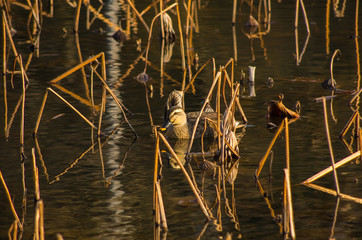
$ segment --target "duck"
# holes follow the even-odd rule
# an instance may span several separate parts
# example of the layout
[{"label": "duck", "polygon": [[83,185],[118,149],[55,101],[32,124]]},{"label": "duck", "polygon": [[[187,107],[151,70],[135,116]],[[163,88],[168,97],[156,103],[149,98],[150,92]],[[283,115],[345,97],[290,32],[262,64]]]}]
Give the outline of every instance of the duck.
[{"label": "duck", "polygon": [[[165,131],[165,136],[169,138],[178,139],[187,139],[191,138],[192,133],[194,126],[196,122],[197,116],[199,112],[191,112],[186,114],[182,107],[178,106],[173,106],[168,109],[167,119],[163,125],[161,130]],[[195,138],[201,138],[203,134],[205,138],[210,139],[214,139],[217,137],[216,122],[215,123],[217,116],[216,112],[203,112],[200,119],[198,126],[196,129]],[[211,119],[215,124],[207,122],[206,130],[204,134],[204,126],[205,118]]]}]

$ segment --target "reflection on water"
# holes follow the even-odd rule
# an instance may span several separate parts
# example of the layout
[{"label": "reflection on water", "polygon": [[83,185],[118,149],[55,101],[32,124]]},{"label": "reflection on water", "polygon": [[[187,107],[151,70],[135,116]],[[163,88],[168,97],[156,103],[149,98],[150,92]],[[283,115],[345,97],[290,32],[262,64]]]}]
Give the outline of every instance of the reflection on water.
[{"label": "reflection on water", "polygon": [[[254,98],[247,90],[241,94],[240,101],[248,120],[248,126],[238,139],[240,160],[227,163],[223,169],[213,166],[205,172],[198,166],[206,160],[214,161],[207,154],[216,150],[205,142],[203,156],[201,144],[196,141],[192,152],[191,165],[194,170],[194,178],[216,220],[205,223],[203,213],[195,203],[193,193],[178,166],[170,156],[170,164],[163,163],[161,186],[168,226],[167,239],[220,239],[232,234],[232,239],[282,239],[281,225],[285,155],[285,136],[277,138],[273,149],[273,157],[268,157],[257,183],[254,178],[255,171],[276,131],[267,129],[267,102],[274,99],[281,93],[285,96],[283,103],[290,108],[300,100],[302,118],[290,125],[290,168],[296,236],[300,239],[360,239],[361,206],[356,199],[361,198],[359,170],[360,160],[356,159],[337,169],[341,192],[346,195],[337,199],[331,195],[335,189],[332,173],[317,180],[311,188],[298,184],[331,164],[325,133],[322,104],[313,102],[315,98],[332,95],[320,85],[331,76],[337,83],[337,89],[348,90],[333,92],[337,96],[327,103],[328,117],[332,144],[336,162],[357,150],[357,141],[353,136],[359,134],[355,117],[341,142],[339,135],[346,124],[359,111],[359,97],[351,99],[350,93],[360,88],[359,26],[355,26],[360,15],[357,1],[304,2],[310,29],[310,36],[304,25],[304,17],[300,8],[298,31],[294,31],[295,17],[295,2],[272,2],[271,9],[262,0],[252,8],[245,2],[237,7],[235,27],[231,27],[232,2],[216,2],[194,3],[192,12],[194,21],[190,19],[186,42],[186,83],[191,80],[197,64],[201,65],[214,56],[216,71],[232,57],[236,57],[235,79],[240,79],[242,71],[248,74],[249,66],[255,68]],[[181,39],[177,29],[175,43],[158,42],[158,26],[156,21],[149,51],[147,74],[152,78],[149,82],[153,87],[153,95],[146,99],[144,86],[134,79],[144,70],[144,56],[148,33],[138,16],[125,1],[110,1],[101,6],[96,2],[90,10],[90,18],[98,8],[102,16],[92,22],[90,29],[86,30],[86,7],[82,7],[77,35],[72,34],[74,23],[74,9],[60,1],[54,1],[53,18],[50,10],[43,18],[42,31],[37,31],[31,26],[31,41],[26,27],[30,10],[13,1],[11,5],[12,24],[17,33],[13,35],[14,43],[22,57],[30,84],[26,91],[24,149],[27,158],[24,163],[28,194],[23,239],[30,239],[33,233],[34,213],[31,148],[36,147],[39,172],[41,197],[44,201],[45,238],[53,238],[58,231],[66,239],[151,239],[153,235],[152,186],[155,143],[150,120],[156,125],[161,125],[166,96],[175,89],[181,89],[184,75],[180,44]],[[47,82],[92,56],[105,51],[108,83],[113,92],[134,115],[127,115],[138,136],[136,141],[113,98],[107,98],[102,127],[101,150],[98,142],[91,139],[91,128],[54,96],[49,95],[36,140],[32,136]],[[18,65],[12,81],[11,73],[1,76],[8,92],[1,87],[0,102],[0,125],[3,130],[0,136],[0,169],[8,186],[18,214],[22,217],[22,188],[19,141],[20,135],[22,88]],[[98,120],[91,109],[89,85],[84,80],[90,78],[89,67],[70,76],[53,88],[96,125]],[[198,75],[185,96],[186,111],[198,111],[211,85],[213,68],[211,63]],[[13,218],[7,199],[4,195],[0,200],[3,210],[0,216],[0,237],[5,239]],[[145,23],[150,23],[158,7],[151,6],[146,13],[148,1],[134,3]],[[183,160],[189,141],[177,141],[172,143],[177,155]],[[121,45],[111,37],[120,24],[128,39]],[[8,70],[12,71],[14,59],[11,46],[7,40],[6,50]],[[253,32],[246,31],[244,27],[251,15],[258,24]],[[331,74],[330,61],[336,49],[340,49],[341,57],[334,65]],[[95,104],[101,101],[101,84],[95,80]],[[184,6],[180,4],[182,28],[185,33],[186,15]],[[227,181],[223,182],[219,180],[217,171],[224,171]],[[177,16],[169,12],[176,30]],[[223,191],[217,186],[225,184]],[[347,107],[351,100],[351,109]]]}]

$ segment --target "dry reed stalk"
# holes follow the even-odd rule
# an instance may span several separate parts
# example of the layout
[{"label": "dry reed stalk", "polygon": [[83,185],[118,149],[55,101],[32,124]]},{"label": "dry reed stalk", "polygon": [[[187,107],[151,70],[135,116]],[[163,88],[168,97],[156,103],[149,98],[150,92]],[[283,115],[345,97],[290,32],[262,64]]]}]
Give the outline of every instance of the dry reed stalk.
[{"label": "dry reed stalk", "polygon": [[154,214],[156,211],[156,184],[158,180],[159,172],[159,164],[158,160],[159,152],[159,136],[157,131],[155,131],[155,135],[156,139],[155,148],[154,165],[154,169],[153,184],[153,206]]},{"label": "dry reed stalk", "polygon": [[353,122],[356,118],[357,116],[359,119],[359,112],[357,111],[355,111],[350,118],[343,129],[342,130],[340,134],[340,136],[341,138],[345,136],[346,132],[348,131],[351,126]]},{"label": "dry reed stalk", "polygon": [[44,109],[45,105],[48,95],[48,91],[47,89],[44,95],[40,110],[38,116],[34,130],[33,135],[33,137],[36,136],[36,135],[38,131],[39,126],[41,119]]},{"label": "dry reed stalk", "polygon": [[[7,38],[6,34],[5,17],[4,12],[3,10],[2,19],[2,23],[3,29],[2,27],[3,32],[2,30],[3,40],[3,71],[4,77],[7,71],[7,56],[6,58],[7,54],[6,55],[7,51],[6,44]],[[5,81],[4,84],[6,84]]]},{"label": "dry reed stalk", "polygon": [[287,189],[287,184],[286,175],[284,176],[283,187],[283,215],[282,213],[283,229],[284,239],[288,239],[288,236],[290,232],[289,223],[289,217],[288,210],[289,210],[288,206]]},{"label": "dry reed stalk", "polygon": [[102,175],[103,179],[105,182],[106,185],[105,171],[104,164],[103,154],[102,147],[101,138],[99,136],[97,137],[98,145],[99,148],[98,148],[100,159],[102,171]]},{"label": "dry reed stalk", "polygon": [[102,98],[100,114],[98,124],[98,130],[97,134],[99,138],[101,135],[101,126],[102,122],[103,112],[105,112],[106,102],[106,89],[103,85],[102,90]]},{"label": "dry reed stalk", "polygon": [[91,122],[82,114],[72,105],[56,92],[51,88],[49,87],[46,89],[52,92],[52,93],[65,103],[73,110],[84,120],[94,129],[97,130],[97,127]]},{"label": "dry reed stalk", "polygon": [[195,122],[195,123],[191,137],[187,153],[187,156],[191,151],[191,150],[193,143],[197,127],[201,116],[205,108],[207,103],[209,102],[211,95],[216,83],[219,81],[220,81],[221,73],[220,71],[219,71],[213,81],[212,85],[206,98],[203,105]]},{"label": "dry reed stalk", "polygon": [[234,26],[236,21],[236,12],[237,8],[236,10],[237,6],[237,0],[233,0],[233,7],[232,22],[232,26]]},{"label": "dry reed stalk", "polygon": [[36,201],[40,200],[40,193],[39,180],[38,169],[36,165],[36,159],[35,152],[35,148],[32,148],[33,167],[33,173],[34,187],[34,191],[35,199]]},{"label": "dry reed stalk", "polygon": [[[180,47],[182,63],[182,69],[185,70],[186,68],[185,58],[185,54],[183,38],[182,29],[182,25],[180,15],[179,8],[179,4],[177,4],[176,8],[177,12],[178,23],[178,27],[180,36]],[[178,3],[178,1],[176,2]]]},{"label": "dry reed stalk", "polygon": [[16,114],[18,111],[22,102],[22,96],[20,96],[18,101],[16,105],[9,121],[7,125],[8,125],[8,126],[5,133],[5,138],[9,138],[10,130],[14,119]]},{"label": "dry reed stalk", "polygon": [[[234,26],[234,21],[233,23],[232,30],[233,42],[234,58],[236,62],[238,59],[237,44],[236,29],[235,24]],[[233,1],[236,2],[236,0]]]},{"label": "dry reed stalk", "polygon": [[[249,122],[248,121],[244,112],[241,106],[239,98],[236,98],[236,103],[238,107],[240,113],[243,121],[245,123]],[[232,90],[232,92],[234,91],[233,87],[231,86],[233,86],[232,82],[233,82],[235,81],[231,80],[230,79],[224,67],[223,71],[225,74],[226,78],[228,81],[229,85]],[[234,74],[232,74],[232,79],[234,78]],[[233,70],[232,73],[234,72]],[[227,105],[226,102],[225,104]]]},{"label": "dry reed stalk", "polygon": [[7,34],[7,36],[9,40],[12,47],[13,52],[15,56],[18,56],[19,55],[17,51],[13,40],[12,37],[8,21],[6,17],[6,12],[3,10],[2,9],[3,21],[4,21]]},{"label": "dry reed stalk", "polygon": [[194,19],[195,28],[195,32],[198,33],[199,33],[199,27],[198,18],[198,14],[196,5],[196,1],[193,2],[194,13],[194,17],[195,21]]},{"label": "dry reed stalk", "polygon": [[39,28],[37,29],[41,29],[41,25],[39,20],[39,16],[38,7],[37,1],[35,1],[35,6],[32,6],[31,2],[29,1],[31,0],[27,0],[27,2],[31,11],[34,21],[35,22],[37,27]]},{"label": "dry reed stalk", "polygon": [[79,0],[78,2],[76,11],[75,16],[74,27],[73,31],[76,33],[78,32],[79,24],[80,11],[81,9],[82,0]]},{"label": "dry reed stalk", "polygon": [[286,168],[287,168],[289,172],[290,170],[290,155],[289,138],[289,129],[288,118],[286,118],[288,117],[284,118],[285,124],[284,122],[285,128],[285,136],[286,152]]},{"label": "dry reed stalk", "polygon": [[136,132],[135,131],[133,127],[128,120],[124,109],[126,109],[127,110],[120,100],[119,99],[113,92],[109,87],[105,81],[99,74],[96,70],[95,72],[96,74],[103,84],[103,85],[106,89],[111,95],[117,105],[121,111],[125,119],[125,120],[131,129],[136,138],[138,137]]},{"label": "dry reed stalk", "polygon": [[289,222],[291,239],[295,239],[296,238],[295,234],[294,217],[293,211],[292,198],[290,180],[290,173],[289,169],[284,169],[284,171],[286,182],[287,189],[286,194],[287,192],[288,209],[288,213],[289,217],[288,216]]},{"label": "dry reed stalk", "polygon": [[11,225],[8,232],[8,239],[11,240],[17,240],[18,238],[17,234],[18,230],[18,226],[16,221],[14,221]]},{"label": "dry reed stalk", "polygon": [[[161,21],[160,19],[161,27],[161,34],[163,40],[165,37],[164,26],[164,22],[162,18],[162,15],[161,17]],[[163,9],[163,1],[160,1],[160,13]],[[163,51],[162,54],[163,56]]]},{"label": "dry reed stalk", "polygon": [[44,200],[40,199],[36,202],[36,205],[34,217],[34,240],[44,240],[44,206],[43,201]]},{"label": "dry reed stalk", "polygon": [[[185,36],[187,40],[189,37],[189,33],[190,17],[191,1],[192,0],[188,0],[187,6],[187,10],[186,23],[186,33],[185,35],[187,36]],[[185,5],[185,2],[184,3]]]},{"label": "dry reed stalk", "polygon": [[[311,183],[329,173],[333,171],[333,167],[331,166],[321,171],[309,178],[302,182],[302,184],[307,184]],[[341,160],[336,163],[335,163],[334,167],[337,168],[338,168],[349,162],[358,157],[361,156],[361,151],[358,151]]]},{"label": "dry reed stalk", "polygon": [[23,227],[20,221],[16,211],[13,203],[8,189],[5,181],[2,174],[1,169],[0,172],[0,178],[5,191],[5,193],[8,199],[12,213],[18,225],[20,230],[23,231]]},{"label": "dry reed stalk", "polygon": [[277,131],[268,147],[268,148],[265,154],[259,163],[258,169],[257,167],[255,174],[255,176],[257,179],[259,175],[270,152],[277,138],[283,129],[285,124],[284,121],[282,121]]},{"label": "dry reed stalk", "polygon": [[327,112],[326,105],[326,100],[327,99],[323,98],[323,105],[324,119],[326,132],[328,144],[329,149],[330,153],[331,161],[334,175],[334,179],[336,187],[336,190],[339,196],[340,191],[339,188],[339,186],[337,173],[336,171],[334,158],[332,146],[330,136],[328,124]]},{"label": "dry reed stalk", "polygon": [[334,190],[317,185],[312,183],[307,183],[309,184],[305,184],[305,186],[327,193],[336,197],[338,197],[355,202],[359,204],[362,204],[362,199],[360,198],[355,197],[345,194],[341,193],[337,194],[338,193]]},{"label": "dry reed stalk", "polygon": [[152,27],[150,28],[148,26],[144,20],[142,16],[137,10],[133,4],[132,1],[128,0],[126,0],[136,14],[137,16],[140,20],[144,26],[148,33],[150,33],[150,30],[151,29],[152,32]]},{"label": "dry reed stalk", "polygon": [[[87,80],[87,76],[85,72],[84,67],[81,67],[80,69],[83,77],[83,81],[85,90],[86,97],[91,101],[89,94],[89,89]],[[80,46],[79,40],[79,36],[77,32],[74,35],[75,42],[78,55],[79,61],[81,63],[83,62],[82,53]]]},{"label": "dry reed stalk", "polygon": [[[154,17],[151,23],[150,28],[148,40],[146,53],[145,60],[145,67],[143,72],[146,73],[148,62],[148,56],[150,45],[152,35],[152,31],[155,20],[161,15],[171,9],[177,5],[179,4],[175,3],[171,5],[170,6],[163,10]],[[126,0],[128,1],[130,0]]]},{"label": "dry reed stalk", "polygon": [[165,211],[164,206],[161,190],[160,184],[158,180],[156,183],[156,189],[158,202],[160,207],[161,225],[163,229],[163,231],[167,231],[168,227],[167,228],[167,223]]},{"label": "dry reed stalk", "polygon": [[48,82],[49,84],[53,84],[58,82],[64,78],[68,76],[81,68],[92,62],[98,58],[104,56],[104,52],[102,52],[82,62],[76,66],[60,75],[57,77]]},{"label": "dry reed stalk", "polygon": [[325,34],[326,44],[325,42],[326,48],[326,54],[329,55],[330,51],[330,8],[331,2],[332,1],[328,0],[326,4],[326,24],[325,22],[326,29]]},{"label": "dry reed stalk", "polygon": [[162,133],[158,133],[160,137],[170,152],[173,156],[180,167],[186,178],[195,196],[202,211],[208,220],[211,220],[212,218],[211,213],[207,210],[207,206],[204,203],[200,196],[199,191],[194,184],[189,176],[189,175],[181,162],[178,158],[178,157]]},{"label": "dry reed stalk", "polygon": [[[198,71],[197,71],[189,82],[187,86],[184,88],[183,92],[186,93],[190,87],[194,82],[196,78],[201,72],[211,61],[215,62],[215,59],[214,58],[210,58],[209,60],[205,62],[201,68],[200,67]],[[215,78],[215,76],[212,77]]]},{"label": "dry reed stalk", "polygon": [[153,7],[155,7],[158,3],[160,0],[155,0],[157,1],[152,1],[152,3],[145,8],[141,13],[140,11],[140,15],[143,16],[147,11]]},{"label": "dry reed stalk", "polygon": [[3,11],[2,17],[2,21],[3,29],[2,33],[3,37],[3,85],[4,109],[4,131],[6,136],[7,128],[7,122],[8,112],[7,95],[6,72],[7,74],[7,52],[6,43],[7,39],[6,35],[5,16]]},{"label": "dry reed stalk", "polygon": [[102,21],[110,27],[115,31],[121,30],[120,29],[120,27],[116,24],[112,22],[108,19],[101,13],[100,12],[101,8],[100,7],[97,11],[90,3],[88,6],[89,9],[93,14],[96,18]]},{"label": "dry reed stalk", "polygon": [[[165,41],[164,36],[163,36],[161,41],[162,41],[161,51],[160,62],[160,70],[161,68],[160,75],[161,79],[163,80],[164,66],[164,55]],[[163,29],[162,28],[163,35],[164,35]],[[163,82],[162,85],[163,87]],[[163,22],[162,20],[161,22]]]},{"label": "dry reed stalk", "polygon": [[[62,86],[61,86],[56,83],[51,85],[56,88],[62,92],[70,96],[81,103],[87,106],[93,107],[91,101],[82,97],[67,89]],[[98,105],[94,105],[94,109],[95,111],[99,111],[100,110],[100,106]]]}]

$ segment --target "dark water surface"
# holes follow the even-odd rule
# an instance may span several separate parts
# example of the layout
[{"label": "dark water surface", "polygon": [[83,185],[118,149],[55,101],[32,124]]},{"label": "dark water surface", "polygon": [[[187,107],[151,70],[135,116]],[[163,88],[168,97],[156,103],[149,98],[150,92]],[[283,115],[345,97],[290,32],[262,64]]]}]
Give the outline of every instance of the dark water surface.
[{"label": "dark water surface", "polygon": [[[82,8],[78,38],[73,34],[74,10],[64,1],[55,1],[53,18],[45,17],[40,37],[39,57],[33,56],[27,72],[31,84],[26,92],[25,121],[25,171],[28,194],[23,239],[31,239],[33,233],[34,205],[31,149],[39,144],[43,161],[37,151],[41,197],[44,202],[45,239],[55,239],[55,233],[61,233],[64,239],[153,239],[152,205],[154,152],[155,144],[147,108],[144,86],[134,79],[144,69],[144,60],[134,62],[142,53],[137,50],[136,40],[142,39],[142,51],[146,48],[148,35],[140,21],[132,27],[130,39],[121,46],[111,36],[115,31],[97,19],[88,31],[85,25],[85,8]],[[241,32],[250,10],[247,4],[239,5],[236,25],[237,59],[234,76],[239,80],[241,69],[248,74],[248,66],[256,66],[256,98],[248,98],[248,89],[241,97],[241,102],[250,125],[239,144],[241,158],[234,190],[235,209],[239,228],[225,212],[222,204],[222,231],[211,222],[205,226],[205,218],[198,207],[181,207],[178,201],[193,194],[181,171],[173,168],[165,162],[161,184],[168,226],[167,239],[222,239],[228,232],[233,234],[233,239],[283,239],[279,226],[273,219],[269,207],[255,184],[254,173],[276,131],[266,129],[266,101],[277,99],[279,92],[284,94],[284,104],[291,109],[300,100],[303,118],[290,125],[291,180],[296,234],[298,239],[362,239],[362,206],[354,201],[342,199],[338,202],[332,195],[298,184],[331,164],[323,120],[323,103],[315,103],[312,99],[331,94],[319,84],[330,77],[330,60],[335,49],[340,49],[342,56],[334,62],[333,72],[340,89],[355,91],[359,87],[360,75],[359,39],[355,37],[361,29],[356,23],[362,14],[356,17],[356,1],[346,1],[344,15],[338,17],[331,1],[305,1],[311,33],[301,64],[296,64],[294,27],[295,3],[291,1],[272,2],[271,31],[262,37],[250,40]],[[108,98],[101,131],[108,134],[121,124],[102,147],[103,167],[98,145],[74,163],[92,145],[91,128],[67,106],[53,95],[49,94],[36,143],[32,136],[42,100],[49,81],[78,64],[80,60],[78,47],[84,60],[101,52],[105,53],[108,82],[115,93],[128,109],[135,114],[128,119],[139,136],[134,142],[134,136],[112,98]],[[215,1],[201,1],[203,7],[198,12],[200,31],[193,34],[193,51],[199,55],[199,64],[203,65],[210,58],[215,58],[217,66],[224,65],[234,56],[231,20],[233,2]],[[150,65],[148,71],[154,91],[150,104],[154,124],[162,124],[163,109],[166,97],[173,89],[181,89],[182,69],[178,33],[170,62],[163,64],[167,75],[160,80],[160,44],[157,37],[153,37],[149,54]],[[15,117],[7,140],[3,130],[0,136],[0,169],[8,186],[18,214],[23,217],[21,206],[23,194],[19,144],[21,111]],[[274,148],[272,183],[268,182],[269,160],[259,177],[276,216],[282,214],[283,170],[285,166],[285,142],[283,137],[278,139]],[[339,161],[350,154],[338,136],[353,112],[347,105],[351,98],[350,93],[339,93],[333,101],[334,121],[330,113],[330,102],[327,103],[330,130],[335,159]],[[341,193],[362,199],[360,164],[354,161],[338,169]],[[12,4],[13,27],[18,31],[13,38],[18,51],[26,62],[30,53],[26,24],[29,12]],[[207,66],[195,81],[195,93],[187,92],[185,99],[186,109],[191,112],[200,109],[212,83],[212,68]],[[126,5],[120,1],[105,1],[101,13],[114,24],[123,18],[122,27],[126,28]],[[5,193],[1,187],[0,238],[5,240],[13,218]],[[60,85],[84,99],[88,99],[81,73],[77,72],[61,81]],[[20,75],[14,77],[15,89],[11,88],[10,75],[7,75],[8,122],[21,93]],[[90,107],[72,96],[53,87],[89,119],[93,119]],[[204,186],[207,200],[214,202],[216,180],[206,174]],[[300,11],[299,28],[299,52],[301,52],[306,38],[305,24]],[[1,87],[0,129],[5,129],[4,88]],[[334,190],[333,178],[331,173],[315,183]],[[100,81],[95,82],[96,104],[100,101],[101,92]],[[149,26],[155,12],[152,8],[144,17]],[[140,11],[146,7],[149,1],[136,1],[136,6]],[[195,168],[196,180],[201,187],[201,171]],[[266,83],[268,77],[272,77],[276,83],[270,89]],[[227,192],[230,205],[232,201],[231,186],[227,183]],[[180,6],[183,24],[186,18],[184,7]],[[327,2],[329,5],[329,24],[326,23]],[[8,65],[11,70],[14,58],[11,54]],[[156,22],[154,34],[158,34],[159,23]],[[171,14],[176,29],[177,16]],[[351,134],[347,133],[346,140],[351,143]],[[356,152],[356,140],[350,146]],[[105,184],[104,178],[110,178],[110,184]],[[99,27],[105,32],[99,33]]]}]

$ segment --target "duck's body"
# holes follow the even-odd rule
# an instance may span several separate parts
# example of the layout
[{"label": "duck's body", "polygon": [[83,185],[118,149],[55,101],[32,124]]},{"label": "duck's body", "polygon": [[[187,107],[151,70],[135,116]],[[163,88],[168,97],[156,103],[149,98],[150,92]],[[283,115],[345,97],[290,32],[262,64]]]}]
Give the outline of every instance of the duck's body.
[{"label": "duck's body", "polygon": [[[197,115],[193,112],[186,114],[180,106],[174,106],[169,109],[168,118],[163,127],[166,129],[166,136],[170,138],[190,139],[193,129],[197,119]],[[217,136],[216,131],[212,123],[207,122],[206,127],[205,134],[204,131],[204,126],[205,118],[208,118],[212,120],[216,117],[216,113],[210,112],[208,113],[203,113],[201,117],[195,134],[195,138],[200,138],[204,133],[204,137],[209,138],[214,138]]]}]

